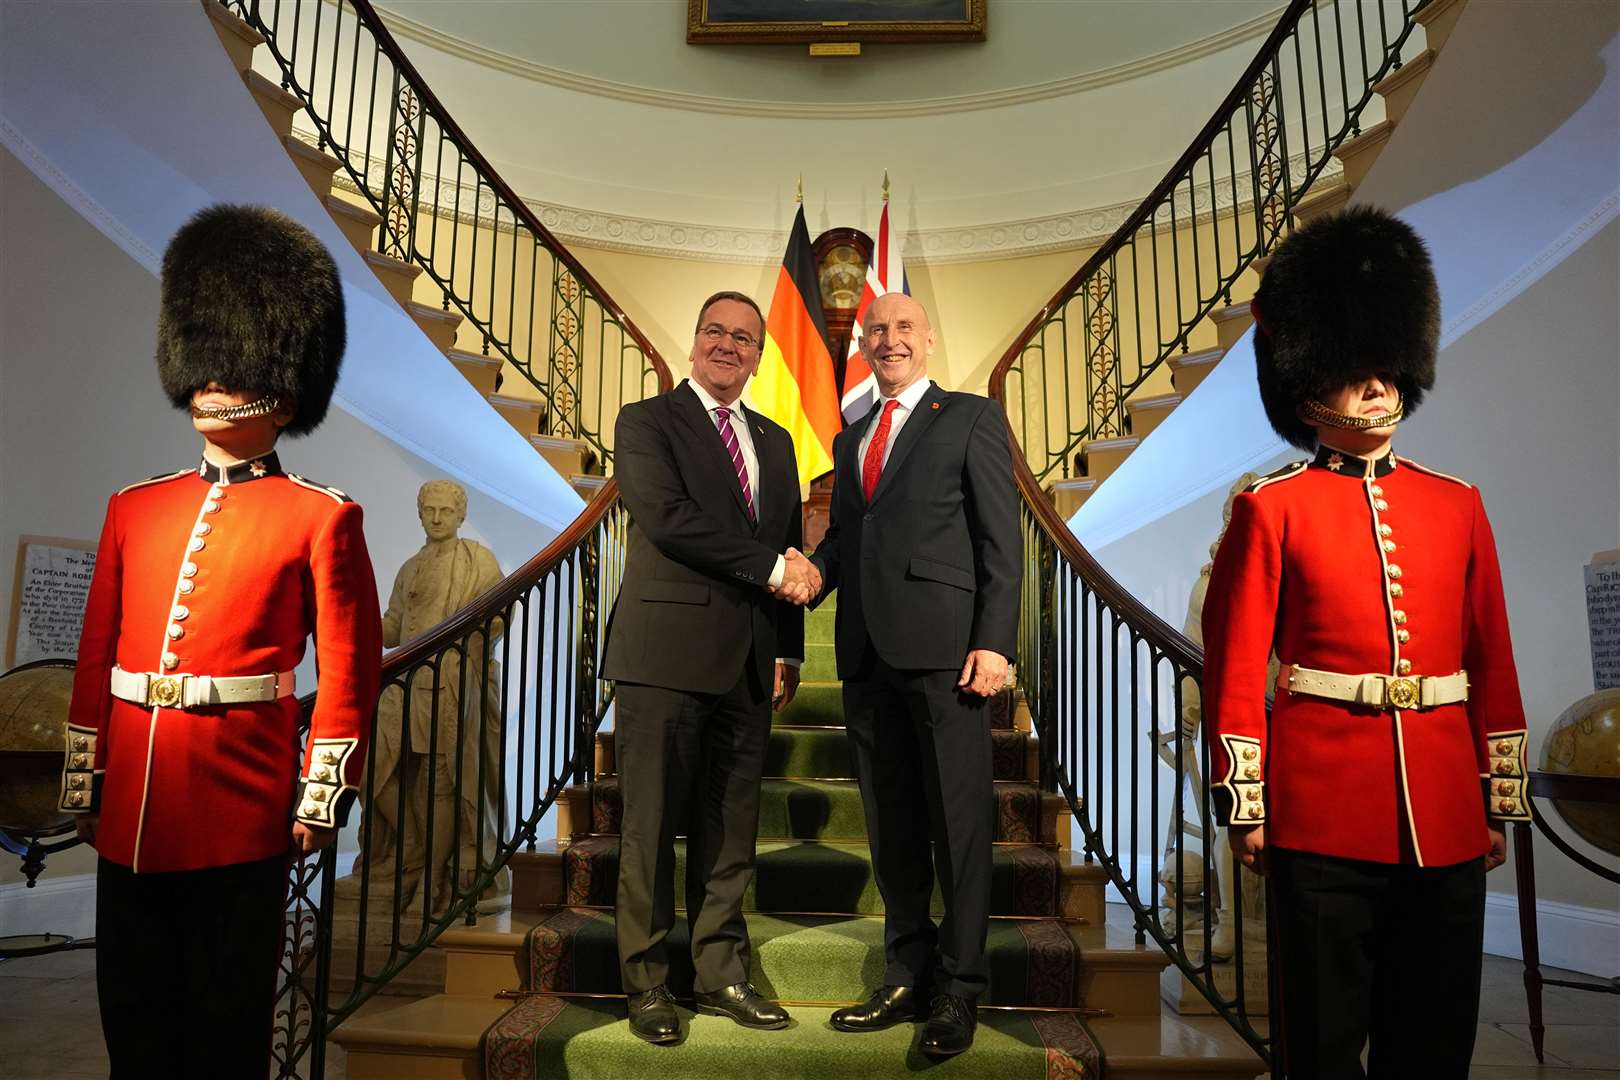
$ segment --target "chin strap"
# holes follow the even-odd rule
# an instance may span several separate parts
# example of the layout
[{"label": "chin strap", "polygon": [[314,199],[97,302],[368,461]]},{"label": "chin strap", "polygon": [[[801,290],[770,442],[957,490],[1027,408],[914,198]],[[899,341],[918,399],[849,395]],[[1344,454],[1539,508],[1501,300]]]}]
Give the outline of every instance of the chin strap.
[{"label": "chin strap", "polygon": [[1396,425],[1404,419],[1404,401],[1399,399],[1393,412],[1377,416],[1353,416],[1335,411],[1313,399],[1306,401],[1299,406],[1300,416],[1309,424],[1326,426],[1348,430],[1363,430]]},{"label": "chin strap", "polygon": [[233,406],[213,407],[200,407],[192,404],[190,411],[192,418],[225,421],[232,421],[268,415],[280,408],[280,398],[268,395],[247,403]]}]

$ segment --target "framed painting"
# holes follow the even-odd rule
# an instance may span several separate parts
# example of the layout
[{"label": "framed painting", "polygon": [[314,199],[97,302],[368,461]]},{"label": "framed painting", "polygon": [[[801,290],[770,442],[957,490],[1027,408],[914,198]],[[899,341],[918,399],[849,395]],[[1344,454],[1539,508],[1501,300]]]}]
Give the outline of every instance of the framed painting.
[{"label": "framed painting", "polygon": [[986,0],[688,0],[689,11],[687,41],[693,44],[766,44],[854,42],[926,42],[981,41],[986,37]]}]

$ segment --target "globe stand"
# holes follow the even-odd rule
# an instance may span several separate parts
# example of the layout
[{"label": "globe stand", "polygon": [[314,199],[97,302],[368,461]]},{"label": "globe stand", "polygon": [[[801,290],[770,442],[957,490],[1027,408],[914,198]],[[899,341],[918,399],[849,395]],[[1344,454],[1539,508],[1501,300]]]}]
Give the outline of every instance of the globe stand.
[{"label": "globe stand", "polygon": [[[1524,974],[1533,1047],[1538,1062],[1544,1061],[1544,1027],[1542,1013],[1542,987],[1546,985],[1620,995],[1620,977],[1599,981],[1579,981],[1545,978],[1540,973],[1531,824],[1523,821],[1513,822],[1514,854]],[[1529,797],[1620,805],[1620,779],[1597,776],[1573,775],[1531,771],[1528,780]],[[1551,828],[1546,813],[1536,812],[1533,823],[1556,848],[1580,866],[1612,882],[1620,883],[1620,874],[1587,857]]]},{"label": "globe stand", "polygon": [[[45,856],[73,847],[81,842],[75,834],[69,834],[66,839],[48,843],[46,837],[20,837],[0,828],[0,848],[22,858],[21,868],[26,880],[25,888],[34,888],[38,877],[45,870]],[[71,949],[95,947],[95,938],[78,939],[65,935],[47,932],[41,933],[0,936],[0,961]]]}]

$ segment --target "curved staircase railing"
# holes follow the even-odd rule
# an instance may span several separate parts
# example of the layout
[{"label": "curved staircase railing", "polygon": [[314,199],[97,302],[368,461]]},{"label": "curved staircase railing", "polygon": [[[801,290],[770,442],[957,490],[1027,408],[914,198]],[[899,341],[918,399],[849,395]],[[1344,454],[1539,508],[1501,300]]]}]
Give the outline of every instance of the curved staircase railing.
[{"label": "curved staircase railing", "polygon": [[376,231],[377,253],[416,266],[442,291],[444,311],[455,310],[477,328],[482,355],[498,357],[530,382],[540,397],[539,434],[583,441],[604,469],[611,460],[612,423],[621,404],[653,394],[667,366],[647,337],[573,254],[563,246],[477,149],[417,71],[368,0],[219,0],[261,34],[280,71],[281,86],[296,95],[313,123],[320,148],[337,157],[341,174],[382,220]]},{"label": "curved staircase railing", "polygon": [[[570,527],[520,568],[466,608],[385,658],[379,708],[373,719],[370,765],[359,797],[357,834],[292,866],[275,1026],[274,1062],[277,1077],[323,1076],[327,1034],[425,952],[441,932],[457,921],[473,924],[517,849],[535,850],[541,821],[568,785],[588,783],[593,775],[595,735],[612,701],[612,686],[597,680],[606,618],[618,594],[629,518],[611,478]],[[306,734],[314,694],[302,701]],[[436,813],[452,812],[450,825],[435,825]],[[413,804],[426,816],[411,817]]]},{"label": "curved staircase railing", "polygon": [[[1084,548],[1055,509],[1042,484],[1070,474],[1074,451],[1090,439],[1124,435],[1126,399],[1173,355],[1186,352],[1195,327],[1223,302],[1246,269],[1279,241],[1344,138],[1356,130],[1376,84],[1398,65],[1418,14],[1438,1],[1335,4],[1293,0],[1237,84],[1160,184],[1026,326],[992,372],[990,392],[1007,410],[1026,543],[1017,677],[1042,748],[1042,788],[1063,795],[1081,831],[1086,858],[1102,864],[1133,916],[1138,944],[1151,940],[1168,954],[1179,977],[1276,1069],[1271,1042],[1255,1022],[1274,998],[1256,968],[1264,965],[1264,950],[1245,949],[1243,888],[1227,888],[1231,909],[1218,911],[1218,864],[1207,752],[1196,730],[1203,651],[1118,584]],[[1228,919],[1233,933],[1229,959],[1216,957],[1216,921]],[[1205,884],[1196,892],[1180,885],[1196,870]],[[1160,775],[1159,761],[1172,766],[1173,778]],[[1341,90],[1336,109],[1329,80]]]},{"label": "curved staircase railing", "polygon": [[1402,52],[1415,26],[1414,16],[1434,0],[1291,0],[1277,25],[1214,114],[1156,187],[1023,328],[992,371],[989,392],[1000,401],[1036,476],[1043,483],[1076,475],[1078,453],[1089,442],[1127,436],[1127,403],[1135,394],[1169,384],[1154,377],[1173,356],[1186,355],[1211,314],[1232,301],[1232,291],[1255,261],[1270,251],[1290,226],[1303,199],[1334,162],[1334,151],[1355,133],[1381,79],[1402,65]]}]

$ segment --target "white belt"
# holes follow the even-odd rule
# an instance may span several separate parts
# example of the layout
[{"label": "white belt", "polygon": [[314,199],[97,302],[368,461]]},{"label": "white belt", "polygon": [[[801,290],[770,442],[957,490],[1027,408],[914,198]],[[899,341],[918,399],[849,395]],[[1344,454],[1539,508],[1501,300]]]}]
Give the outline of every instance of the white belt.
[{"label": "white belt", "polygon": [[1349,675],[1311,669],[1293,665],[1283,665],[1279,673],[1278,686],[1294,693],[1353,703],[1380,709],[1424,709],[1467,700],[1469,687],[1466,670],[1445,676],[1402,677],[1377,674]]},{"label": "white belt", "polygon": [[295,694],[295,677],[292,671],[258,676],[214,677],[190,674],[170,675],[128,672],[116,666],[111,671],[110,685],[113,696],[147,707],[188,708],[210,705],[226,705],[272,701]]}]

